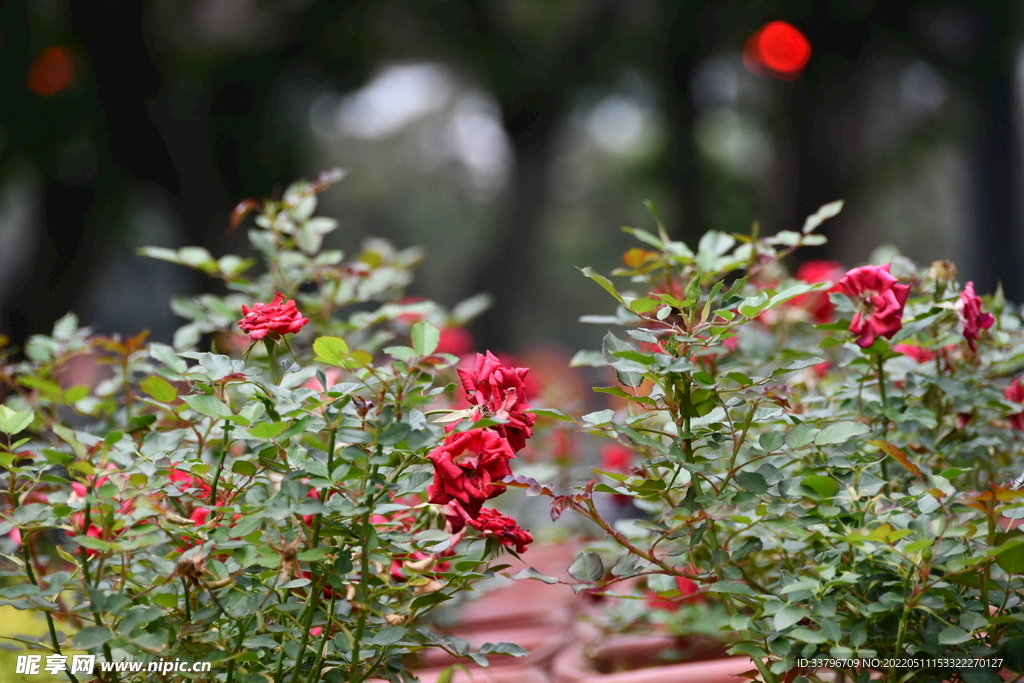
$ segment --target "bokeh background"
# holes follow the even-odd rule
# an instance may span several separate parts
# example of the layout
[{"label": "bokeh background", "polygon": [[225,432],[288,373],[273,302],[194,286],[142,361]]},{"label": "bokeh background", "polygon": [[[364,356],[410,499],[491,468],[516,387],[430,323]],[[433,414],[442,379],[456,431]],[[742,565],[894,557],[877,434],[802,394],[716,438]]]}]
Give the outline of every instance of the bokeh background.
[{"label": "bokeh background", "polygon": [[[1009,299],[1022,301],[1020,102],[1024,77],[1020,3],[942,0],[444,0],[151,0],[115,3],[23,0],[0,4],[0,328],[17,344],[71,309],[99,331],[131,334],[148,327],[156,339],[169,340],[177,324],[167,298],[211,286],[192,272],[135,255],[138,246],[204,245],[216,255],[245,251],[244,231],[228,233],[228,214],[239,200],[279,193],[292,179],[341,165],[350,176],[323,196],[322,212],[342,221],[334,245],[352,252],[366,236],[383,236],[400,246],[423,245],[428,253],[412,292],[451,305],[481,290],[493,293],[496,305],[471,328],[478,347],[517,352],[536,344],[594,348],[603,330],[576,322],[581,314],[610,312],[611,300],[576,268],[612,269],[632,242],[621,226],[653,227],[644,199],[657,204],[673,235],[693,243],[707,229],[746,233],[757,219],[765,233],[794,228],[819,205],[843,197],[845,212],[826,226],[830,245],[804,255],[858,265],[880,244],[890,243],[921,263],[948,257],[985,293],[1001,281]],[[811,61],[797,74],[754,73],[743,60],[744,46],[760,27],[780,19],[794,25],[812,45]]]}]

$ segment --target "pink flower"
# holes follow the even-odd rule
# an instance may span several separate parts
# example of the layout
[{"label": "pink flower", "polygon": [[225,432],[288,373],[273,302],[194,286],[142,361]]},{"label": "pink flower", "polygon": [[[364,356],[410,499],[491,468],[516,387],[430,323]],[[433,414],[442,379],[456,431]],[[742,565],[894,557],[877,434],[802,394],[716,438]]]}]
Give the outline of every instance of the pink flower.
[{"label": "pink flower", "polygon": [[469,404],[482,408],[484,416],[505,419],[505,423],[492,428],[508,441],[514,451],[520,451],[532,435],[532,429],[537,417],[524,411],[530,407],[527,401],[527,389],[524,381],[529,369],[504,366],[498,358],[488,351],[485,355],[477,354],[473,371],[458,370]]},{"label": "pink flower", "polygon": [[893,346],[893,351],[907,356],[913,359],[918,363],[925,363],[934,360],[936,354],[929,350],[918,346],[905,343],[900,343]]},{"label": "pink flower", "polygon": [[[791,305],[806,309],[817,323],[822,324],[832,322],[834,318],[835,308],[828,296],[829,292],[840,291],[837,285],[826,291],[811,292],[794,297],[791,301]],[[833,261],[811,260],[800,265],[795,274],[797,280],[810,284],[825,282],[836,282],[843,277],[843,267],[839,262]]]},{"label": "pink flower", "polygon": [[[1019,403],[1024,402],[1024,386],[1021,386],[1019,377],[1014,379],[1010,385],[1004,391],[1004,397],[1009,400]],[[1024,431],[1024,412],[1009,416],[1009,420],[1011,427],[1017,430]]]},{"label": "pink flower", "polygon": [[500,481],[512,473],[508,462],[515,456],[508,442],[495,432],[484,429],[474,429],[463,432],[452,432],[446,438],[444,443],[429,453],[427,457],[433,464],[435,472],[433,483],[428,487],[428,502],[442,505],[456,500],[469,517],[475,519],[479,514],[483,502],[504,492],[506,487]]},{"label": "pink flower", "polygon": [[859,336],[857,344],[863,348],[870,346],[878,336],[890,338],[902,327],[902,317],[904,306],[909,295],[910,286],[897,284],[898,280],[890,274],[890,264],[879,266],[864,266],[850,270],[838,284],[839,289],[854,301],[857,308],[857,312],[850,324],[850,331]]},{"label": "pink flower", "polygon": [[520,528],[516,520],[509,516],[503,515],[493,508],[483,508],[477,519],[468,521],[469,525],[481,532],[484,537],[494,537],[503,545],[510,548],[514,548],[517,553],[525,552],[528,544],[533,542],[533,537],[529,532]]},{"label": "pink flower", "polygon": [[269,335],[273,338],[288,333],[296,333],[309,321],[298,312],[294,300],[286,300],[283,294],[277,291],[274,298],[269,304],[254,303],[252,308],[242,305],[243,317],[238,323],[243,332],[248,333],[251,340],[256,341],[263,339]]},{"label": "pink flower", "polygon": [[973,282],[968,282],[961,293],[956,308],[962,324],[964,337],[972,351],[976,351],[977,343],[981,329],[986,329],[992,326],[994,322],[994,318],[990,313],[982,312],[982,299],[975,294]]}]

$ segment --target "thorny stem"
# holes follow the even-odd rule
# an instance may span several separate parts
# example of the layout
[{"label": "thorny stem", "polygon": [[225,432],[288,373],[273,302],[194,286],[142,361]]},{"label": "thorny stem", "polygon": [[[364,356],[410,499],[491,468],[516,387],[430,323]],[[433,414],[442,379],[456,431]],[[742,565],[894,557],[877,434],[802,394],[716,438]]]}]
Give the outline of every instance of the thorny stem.
[{"label": "thorny stem", "polygon": [[319,595],[323,588],[323,577],[326,575],[322,573],[317,578],[310,586],[310,591],[302,624],[303,634],[299,647],[291,679],[291,683],[297,683],[302,668],[301,666],[309,640],[312,623],[316,610]]},{"label": "thorny stem", "polygon": [[320,642],[314,664],[307,679],[307,683],[317,683],[321,680],[320,671],[323,661],[323,655],[326,644],[330,637],[330,626],[334,613],[336,597],[336,592],[332,591],[329,607],[327,614],[327,621],[323,629],[323,636]]},{"label": "thorny stem", "polygon": [[211,486],[211,491],[210,498],[211,508],[216,509],[217,505],[217,490],[224,463],[231,441],[230,437],[231,425],[226,419],[224,425],[224,441]]},{"label": "thorny stem", "polygon": [[[327,457],[327,472],[329,478],[333,470],[333,460],[336,443],[336,429],[332,426],[329,443]],[[322,513],[317,513],[314,518],[311,542],[311,548],[316,548],[318,545],[322,520]],[[331,488],[326,489],[320,492],[320,503],[325,504]]]},{"label": "thorny stem", "polygon": [[[22,539],[21,549],[26,569],[27,577],[32,585],[39,587],[32,565],[31,559],[28,548],[29,539],[27,533]],[[61,655],[62,653],[56,632],[52,616],[49,610],[45,610],[44,613],[52,646],[56,654]],[[66,674],[72,683],[78,683],[77,678],[71,673],[70,669],[66,669]]]}]

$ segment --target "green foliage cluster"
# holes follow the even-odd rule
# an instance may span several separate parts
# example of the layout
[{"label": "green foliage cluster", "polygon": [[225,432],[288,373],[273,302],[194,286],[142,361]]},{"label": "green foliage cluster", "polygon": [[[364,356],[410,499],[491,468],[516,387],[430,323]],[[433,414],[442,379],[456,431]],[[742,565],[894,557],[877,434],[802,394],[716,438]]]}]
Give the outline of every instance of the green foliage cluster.
[{"label": "green foliage cluster", "polygon": [[[222,280],[229,293],[173,302],[175,310],[190,321],[175,334],[174,346],[147,342],[145,334],[127,339],[94,336],[70,314],[57,322],[51,335],[33,337],[24,349],[25,360],[0,364],[0,384],[7,392],[0,410],[1,534],[8,534],[16,553],[3,556],[0,604],[45,613],[50,637],[22,643],[51,654],[84,649],[104,660],[213,662],[211,674],[178,674],[184,679],[227,683],[410,680],[407,655],[425,647],[438,647],[486,666],[486,653],[526,654],[511,643],[487,644],[472,653],[467,642],[434,632],[421,617],[493,573],[487,562],[504,548],[467,528],[464,536],[451,534],[438,507],[427,504],[424,493],[434,472],[425,456],[444,439],[446,429],[433,418],[451,412],[455,356],[438,352],[439,326],[464,323],[486,303],[469,299],[449,313],[430,301],[403,303],[399,300],[421,254],[372,239],[354,259],[321,247],[323,236],[338,226],[332,219],[313,217],[319,193],[341,177],[337,172],[289,187],[280,200],[242,203],[235,219],[252,209],[259,214],[248,236],[266,265],[258,275],[248,274],[255,261],[234,256],[215,258],[202,248],[143,250],[150,256],[186,265]],[[301,332],[250,343],[236,331],[241,305],[269,301],[276,291],[294,300],[309,322]],[[72,383],[82,373],[100,373],[95,382]],[[212,339],[222,352],[194,350]],[[131,674],[103,674],[111,680],[131,680]],[[67,673],[72,683],[92,677]],[[473,428],[464,420],[448,429]]]},{"label": "green foliage cluster", "polygon": [[[590,316],[589,321],[623,328],[606,335],[602,351],[580,351],[575,364],[612,367],[619,383],[595,390],[619,397],[626,407],[583,415],[584,428],[635,452],[629,471],[598,471],[600,477],[566,497],[540,486],[558,510],[573,509],[602,527],[606,537],[578,558],[571,570],[577,590],[682,602],[684,584],[699,587],[697,600],[726,609],[718,636],[732,643],[731,652],[751,656],[764,682],[823,680],[797,664],[799,658],[1001,658],[1008,669],[1024,673],[1024,533],[1014,527],[1024,514],[1024,494],[1015,483],[1024,467],[1020,413],[1009,379],[1024,366],[1024,325],[1019,311],[996,295],[984,304],[996,319],[974,349],[964,337],[962,293],[950,263],[940,262],[925,270],[897,257],[892,273],[914,287],[898,332],[863,349],[848,332],[856,305],[831,284],[796,281],[780,263],[799,246],[824,242],[813,230],[842,207],[837,203],[823,207],[801,230],[768,237],[706,233],[695,251],[665,234],[631,230],[645,246],[626,253],[620,284],[585,268],[620,304],[613,316]],[[864,683],[879,672],[885,681],[998,681],[997,668],[903,668],[886,664],[880,671],[846,670],[851,679]],[[600,492],[628,498],[643,513],[636,519],[605,520],[609,509],[595,502]],[[814,305],[834,306],[831,322],[814,320]]]}]

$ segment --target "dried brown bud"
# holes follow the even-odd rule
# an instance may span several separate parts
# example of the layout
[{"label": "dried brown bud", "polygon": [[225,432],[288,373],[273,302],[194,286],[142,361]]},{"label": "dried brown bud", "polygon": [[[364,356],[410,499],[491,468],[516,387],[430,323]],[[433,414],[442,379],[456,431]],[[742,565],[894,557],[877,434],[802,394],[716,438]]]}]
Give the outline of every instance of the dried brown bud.
[{"label": "dried brown bud", "polygon": [[953,262],[946,260],[937,260],[932,263],[927,276],[939,283],[946,284],[953,282],[957,275],[957,268]]},{"label": "dried brown bud", "polygon": [[438,563],[438,559],[435,557],[429,557],[416,561],[403,561],[403,567],[415,573],[422,573],[431,570]]},{"label": "dried brown bud", "polygon": [[433,593],[440,591],[444,586],[438,581],[432,579],[421,585],[416,586],[414,590],[414,595],[421,595]]}]

